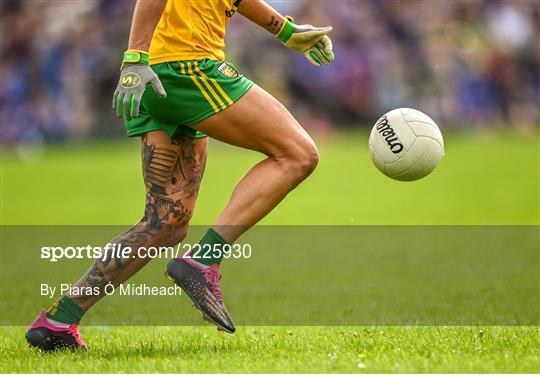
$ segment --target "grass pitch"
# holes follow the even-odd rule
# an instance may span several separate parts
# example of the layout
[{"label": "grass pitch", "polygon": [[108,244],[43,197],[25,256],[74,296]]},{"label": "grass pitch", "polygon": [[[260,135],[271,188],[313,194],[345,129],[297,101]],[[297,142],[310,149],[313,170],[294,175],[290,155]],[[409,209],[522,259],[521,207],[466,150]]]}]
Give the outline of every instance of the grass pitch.
[{"label": "grass pitch", "polygon": [[[538,372],[540,368],[540,329],[536,327],[241,327],[234,336],[219,334],[211,327],[83,327],[81,331],[91,349],[91,353],[66,353],[44,354],[27,349],[23,337],[25,327],[2,327],[0,350],[2,372],[440,372]],[[264,224],[429,224],[539,224],[539,156],[538,139],[505,134],[487,134],[452,135],[446,137],[446,157],[433,175],[414,183],[395,182],[383,176],[372,166],[367,153],[367,139],[365,134],[352,133],[319,139],[321,162],[315,174],[295,191],[265,220]],[[135,140],[116,143],[75,144],[48,148],[42,152],[24,149],[6,151],[2,154],[1,183],[2,210],[0,217],[3,225],[60,224],[128,224],[137,221],[143,211],[144,189],[141,181],[138,145]],[[193,224],[209,224],[223,206],[237,179],[260,157],[247,151],[213,143]]]},{"label": "grass pitch", "polygon": [[450,373],[485,372],[489,373],[538,372],[539,361],[538,344],[540,337],[538,328],[510,327],[304,327],[243,327],[233,336],[217,333],[214,327],[126,327],[104,328],[88,327],[80,329],[91,348],[89,353],[65,353],[46,354],[27,349],[22,342],[23,328],[10,328],[2,334],[1,348],[2,364],[0,371],[25,373],[38,372],[90,373],[94,372],[107,373],[115,372],[146,373],[159,372],[170,373],[181,372],[212,373],[219,372],[240,373],[245,372],[310,373],[327,372],[362,373],[395,372],[400,373],[417,372]]}]

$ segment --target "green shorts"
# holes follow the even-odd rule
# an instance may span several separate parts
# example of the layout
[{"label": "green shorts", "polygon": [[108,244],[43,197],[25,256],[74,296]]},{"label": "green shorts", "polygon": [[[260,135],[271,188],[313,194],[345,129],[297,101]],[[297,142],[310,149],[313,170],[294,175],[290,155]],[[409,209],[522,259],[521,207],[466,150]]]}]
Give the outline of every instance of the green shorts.
[{"label": "green shorts", "polygon": [[232,64],[225,62],[208,59],[187,61],[170,62],[152,65],[152,68],[158,76],[167,93],[167,98],[163,99],[158,97],[153,88],[148,87],[143,95],[138,117],[125,122],[127,133],[129,137],[139,136],[150,131],[163,130],[172,137],[181,134],[194,138],[201,138],[207,136],[191,127],[191,126],[225,109],[241,98],[252,86],[253,82],[240,74]]}]

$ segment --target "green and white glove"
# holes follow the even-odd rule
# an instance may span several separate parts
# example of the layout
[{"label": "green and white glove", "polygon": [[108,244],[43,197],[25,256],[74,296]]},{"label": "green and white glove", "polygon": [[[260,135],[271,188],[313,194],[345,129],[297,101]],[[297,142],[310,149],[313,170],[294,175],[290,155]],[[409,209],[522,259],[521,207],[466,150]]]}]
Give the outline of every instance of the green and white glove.
[{"label": "green and white glove", "polygon": [[127,121],[138,116],[141,99],[147,84],[151,84],[159,97],[166,98],[166,93],[158,77],[149,65],[149,56],[147,52],[135,50],[127,50],[124,54],[119,82],[114,93],[112,106],[119,118],[125,117]]},{"label": "green and white glove", "polygon": [[332,63],[335,58],[332,50],[333,48],[331,39],[327,35],[332,31],[332,27],[315,27],[311,25],[298,25],[294,24],[294,19],[287,15],[285,22],[281,29],[276,36],[279,39],[288,47],[303,53],[310,62],[316,66],[326,65]]}]

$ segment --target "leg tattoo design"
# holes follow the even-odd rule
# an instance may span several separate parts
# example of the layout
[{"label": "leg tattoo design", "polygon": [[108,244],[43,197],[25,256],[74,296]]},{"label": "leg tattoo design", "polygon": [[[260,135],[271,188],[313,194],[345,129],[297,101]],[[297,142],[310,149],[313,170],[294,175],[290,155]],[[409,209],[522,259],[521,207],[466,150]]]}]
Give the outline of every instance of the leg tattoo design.
[{"label": "leg tattoo design", "polygon": [[[143,175],[147,191],[144,217],[136,224],[110,242],[113,244],[131,247],[135,253],[139,247],[162,246],[172,246],[181,241],[185,236],[188,224],[193,212],[206,161],[207,139],[194,139],[183,136],[179,136],[163,143],[163,136],[157,143],[149,133],[143,137],[142,149]],[[124,258],[109,256],[104,260],[98,259],[77,283],[75,288],[98,287],[102,292],[97,296],[69,296],[86,311],[103,296],[103,289],[110,281],[115,287],[128,279],[144,266],[150,260],[146,258]]]}]

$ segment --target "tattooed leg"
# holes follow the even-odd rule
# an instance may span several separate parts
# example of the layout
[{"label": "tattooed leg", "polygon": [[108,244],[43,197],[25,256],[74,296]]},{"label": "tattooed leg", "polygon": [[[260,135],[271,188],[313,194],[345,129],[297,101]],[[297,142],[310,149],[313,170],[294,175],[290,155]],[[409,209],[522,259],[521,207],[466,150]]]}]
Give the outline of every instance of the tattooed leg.
[{"label": "tattooed leg", "polygon": [[[183,240],[186,234],[188,224],[193,212],[206,161],[207,149],[207,139],[194,139],[183,136],[179,136],[172,139],[162,131],[154,131],[142,136],[142,153],[143,175],[147,193],[144,217],[136,224],[109,243],[132,248],[132,255],[137,255],[139,247],[164,246],[173,246]],[[130,256],[126,258],[107,256],[105,260],[98,259],[74,287],[98,287],[101,291],[100,295],[82,296],[70,296],[83,310],[87,310],[103,296],[103,288],[110,282],[116,287],[127,280],[142,268],[150,259],[145,257],[141,258],[134,258]]]}]

